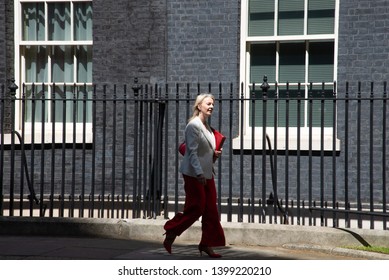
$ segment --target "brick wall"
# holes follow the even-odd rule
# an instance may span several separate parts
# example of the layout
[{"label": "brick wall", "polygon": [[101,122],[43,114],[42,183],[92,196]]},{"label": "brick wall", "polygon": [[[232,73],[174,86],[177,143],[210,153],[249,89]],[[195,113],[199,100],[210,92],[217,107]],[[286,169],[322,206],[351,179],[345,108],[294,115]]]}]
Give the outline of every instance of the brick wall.
[{"label": "brick wall", "polygon": [[141,82],[159,83],[167,82],[213,82],[217,81],[226,82],[238,82],[240,1],[224,1],[220,0],[212,1],[183,1],[176,0],[154,1],[99,1],[94,1],[94,53],[93,76],[96,83],[132,81],[135,76],[139,77]]},{"label": "brick wall", "polygon": [[205,1],[207,0],[194,1],[170,0],[168,3],[168,81],[189,82],[237,82],[239,73],[239,33],[240,11],[240,1],[226,0]]},{"label": "brick wall", "polygon": [[[6,27],[5,20],[6,18],[5,13],[5,9],[1,9],[0,12],[0,84],[5,83],[6,79],[5,80],[6,74],[6,31],[5,33]],[[0,0],[0,7],[5,7],[5,0]]]},{"label": "brick wall", "polygon": [[[389,2],[384,0],[371,1],[365,0],[350,0],[348,1],[340,1],[338,63],[338,97],[343,98],[346,92],[346,82],[349,82],[349,95],[355,97],[358,92],[358,82],[361,82],[361,96],[365,98],[370,96],[371,90],[371,82],[374,82],[373,93],[377,96],[383,96],[383,82],[389,80],[389,74],[387,70],[389,65],[389,47],[387,43],[389,38]],[[371,113],[374,120],[388,119],[389,115],[382,116],[382,102],[376,101],[368,106],[364,106],[359,110],[355,103],[351,104],[349,117],[351,121],[348,127],[345,126],[345,119],[344,106],[337,106],[337,118],[338,122],[337,135],[342,144],[339,162],[340,167],[347,160],[350,171],[348,180],[350,197],[355,197],[358,191],[356,181],[358,160],[356,155],[357,143],[356,135],[346,138],[345,132],[346,128],[351,133],[357,131],[356,119],[360,116],[363,127],[373,129],[375,135],[381,135],[383,128],[381,122],[376,122],[372,128],[369,123]],[[369,187],[374,185],[375,192],[374,201],[382,201],[382,193],[383,183],[379,180],[370,181],[370,165],[368,156],[370,148],[370,129],[362,129],[360,136],[360,149],[362,156],[360,164],[361,187],[362,197],[366,198]],[[376,141],[373,145],[372,152],[374,159],[380,159],[382,155],[382,142]],[[345,180],[341,172],[337,179],[340,187],[345,186]],[[374,165],[374,174],[382,174],[381,165]],[[350,147],[346,160],[344,151],[346,141]]]},{"label": "brick wall", "polygon": [[[14,1],[6,0],[0,0],[0,7],[4,7],[0,11],[0,84],[4,84],[5,96],[9,95],[8,94],[8,87],[10,84],[10,79],[14,77],[14,23],[13,25],[14,17]],[[4,104],[4,118],[3,123],[5,132],[10,131],[11,127],[10,112],[10,105],[7,101]]]},{"label": "brick wall", "polygon": [[139,77],[141,82],[146,83],[164,82],[166,74],[165,72],[166,48],[166,1],[162,0],[137,0],[133,1],[121,0],[98,0],[93,2],[94,17],[93,32],[94,45],[93,60],[93,78],[96,83],[132,83],[134,77]]},{"label": "brick wall", "polygon": [[338,79],[340,82],[347,81],[353,82],[362,81],[382,81],[389,79],[389,72],[387,71],[389,64],[389,47],[387,43],[389,39],[389,2],[384,0],[370,1],[364,0],[352,1],[340,1],[339,38],[339,44]]}]

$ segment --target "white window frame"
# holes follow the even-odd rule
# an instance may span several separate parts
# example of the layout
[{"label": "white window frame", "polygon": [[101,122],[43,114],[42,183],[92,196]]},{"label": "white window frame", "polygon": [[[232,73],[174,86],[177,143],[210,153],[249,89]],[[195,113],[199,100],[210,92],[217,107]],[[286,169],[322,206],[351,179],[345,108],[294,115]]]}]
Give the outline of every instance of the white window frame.
[{"label": "white window frame", "polygon": [[[249,98],[250,92],[250,58],[249,43],[264,42],[278,42],[307,41],[319,41],[330,40],[334,41],[334,81],[336,80],[337,74],[338,52],[339,0],[335,0],[335,15],[334,34],[327,34],[307,35],[307,14],[308,0],[305,0],[304,17],[304,35],[296,35],[252,36],[248,36],[248,26],[249,0],[241,0],[240,53],[240,82],[245,85],[244,94],[245,92],[245,98]],[[249,103],[245,101],[244,105],[243,128],[240,129],[243,133],[243,147],[241,147],[241,135],[233,140],[233,148],[251,150],[252,148],[252,128],[249,124],[250,114]],[[324,150],[329,151],[333,151],[333,127],[325,127],[323,136],[324,144]],[[312,150],[320,150],[322,140],[320,127],[312,127]],[[300,150],[309,150],[309,127],[302,127],[300,130]],[[298,129],[295,127],[290,127],[288,131],[289,133],[288,150],[297,150],[298,146],[297,140]],[[286,150],[286,128],[277,127],[277,150]],[[262,149],[263,127],[254,127],[255,136],[254,149]],[[266,133],[269,137],[274,148],[274,127],[266,127]],[[277,34],[278,25],[277,16],[277,12],[275,12],[274,30],[274,34]],[[308,86],[308,72],[305,70],[305,85],[303,89],[307,90]],[[336,138],[335,150],[340,151],[340,141]],[[275,11],[278,11],[278,1],[274,0],[275,6]],[[268,81],[269,85],[274,89],[274,81]],[[258,88],[261,84],[262,80],[256,81]],[[328,86],[332,86],[334,82],[325,84]],[[278,86],[284,86],[285,84],[279,82]],[[276,75],[278,78],[278,66],[276,69]],[[277,66],[279,57],[277,51]],[[289,86],[298,85],[290,83]],[[306,66],[307,68],[308,59],[306,59]],[[309,58],[307,52],[305,57]],[[312,85],[322,85],[320,83]]]},{"label": "white window frame", "polygon": [[[45,8],[47,14],[47,3],[60,2],[94,2],[91,0],[19,0],[14,2],[14,41],[15,59],[14,63],[15,75],[15,80],[19,87],[16,93],[16,98],[21,98],[22,92],[22,86],[25,81],[24,75],[25,71],[24,67],[25,65],[24,56],[21,56],[20,48],[24,46],[54,46],[58,45],[65,46],[74,46],[78,45],[93,46],[93,40],[79,41],[74,41],[73,34],[73,22],[71,19],[71,40],[67,41],[60,41],[48,40],[47,27],[47,16],[45,19],[46,22],[45,41],[22,41],[22,3],[34,3],[41,2],[46,3]],[[35,143],[52,143],[54,133],[56,143],[63,143],[63,127],[62,122],[55,125],[55,131],[52,131],[52,122],[45,123],[45,134],[43,139],[41,134],[42,130],[42,126],[40,122],[34,125],[35,132],[33,138],[32,133],[32,124],[25,121],[24,144]],[[18,99],[15,103],[15,130],[20,133],[22,128],[21,103]],[[84,143],[83,130],[84,128],[83,123],[77,123],[75,139],[76,143]],[[73,143],[73,123],[66,123],[66,132],[65,139],[66,143]],[[92,123],[85,123],[85,129],[86,143],[92,143]],[[52,82],[51,75],[51,63],[49,55],[48,66],[48,80]],[[92,86],[92,83],[70,83],[66,85],[85,86],[83,85]],[[4,139],[5,144],[12,142],[9,134]],[[48,86],[48,94],[52,93],[50,87],[54,82],[44,83]],[[74,71],[72,80],[77,81],[77,71]],[[74,54],[74,69],[77,70],[76,56]],[[73,5],[71,5],[71,16],[73,19]],[[37,87],[41,87],[42,83],[36,83]]]}]

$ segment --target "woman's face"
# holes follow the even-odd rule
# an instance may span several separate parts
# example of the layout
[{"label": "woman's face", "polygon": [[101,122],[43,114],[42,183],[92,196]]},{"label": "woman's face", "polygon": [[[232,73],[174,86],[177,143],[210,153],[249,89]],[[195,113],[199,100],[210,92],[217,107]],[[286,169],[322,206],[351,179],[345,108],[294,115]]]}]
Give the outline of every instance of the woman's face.
[{"label": "woman's face", "polygon": [[206,117],[207,117],[211,116],[213,111],[214,105],[214,100],[210,97],[206,97],[198,106],[198,108],[200,112],[200,114],[202,114]]}]

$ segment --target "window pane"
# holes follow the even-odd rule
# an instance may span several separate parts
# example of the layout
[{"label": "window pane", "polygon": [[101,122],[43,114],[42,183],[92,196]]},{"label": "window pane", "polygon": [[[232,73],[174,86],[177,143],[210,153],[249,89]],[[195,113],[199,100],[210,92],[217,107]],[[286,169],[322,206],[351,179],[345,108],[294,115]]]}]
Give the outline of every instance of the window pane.
[{"label": "window pane", "polygon": [[254,93],[252,91],[252,86],[250,86],[250,91],[255,97],[255,103],[250,101],[249,106],[249,126],[252,127],[253,125],[253,117],[254,115],[255,124],[254,122],[255,127],[262,127],[264,122],[263,113],[264,108],[266,108],[266,127],[274,127],[275,123],[274,113],[275,107],[276,102],[274,101],[275,93],[274,89],[270,88],[267,93],[266,107],[264,107],[263,97],[263,93],[260,87],[261,83],[258,83]]},{"label": "window pane", "polygon": [[[319,41],[288,40],[284,37],[278,42],[276,37],[270,42],[250,42],[250,38],[246,38],[246,42],[249,46],[250,58],[250,70],[249,83],[256,83],[256,91],[249,93],[256,98],[255,102],[248,102],[249,125],[259,127],[264,125],[272,127],[285,127],[287,123],[290,128],[299,126],[308,127],[308,116],[311,111],[313,118],[311,122],[314,127],[319,127],[322,123],[326,127],[334,126],[333,119],[334,105],[332,97],[332,89],[323,89],[319,86],[314,87],[310,93],[315,97],[313,101],[306,100],[308,93],[305,86],[306,81],[318,83],[324,82],[331,83],[334,79],[334,40],[329,38]],[[277,36],[317,34],[334,34],[335,18],[335,0],[278,0],[274,1],[264,0],[249,0],[248,15],[248,36]],[[263,114],[265,109],[260,85],[265,74],[270,82],[277,81],[280,85],[278,91],[279,99],[274,99],[275,95],[274,89],[268,90],[268,98],[266,102],[266,124],[263,123]],[[300,91],[296,85],[290,85],[287,93],[285,83],[302,83]]]},{"label": "window pane", "polygon": [[70,3],[49,3],[48,8],[48,13],[49,31],[48,29],[49,40],[71,40],[70,19]]},{"label": "window pane", "polygon": [[89,123],[92,122],[92,101],[93,87],[91,86],[79,86],[81,87],[77,87],[77,97],[79,101],[77,101],[77,122],[82,123],[84,118],[84,110],[85,112],[85,122]]},{"label": "window pane", "polygon": [[280,43],[279,65],[279,82],[289,82],[293,83],[300,82],[304,82],[305,78],[305,43]]},{"label": "window pane", "polygon": [[276,46],[275,42],[270,44],[257,44],[251,45],[251,50],[250,55],[251,59],[250,76],[250,83],[256,82],[257,83],[262,82],[265,74],[268,78],[268,81],[276,81]]},{"label": "window pane", "polygon": [[45,28],[44,24],[45,22],[44,7],[44,3],[23,3],[22,6],[22,40],[32,41],[45,40]]},{"label": "window pane", "polygon": [[92,82],[92,47],[90,46],[80,46],[78,47],[77,48],[77,81],[80,82]]},{"label": "window pane", "polygon": [[92,18],[93,14],[92,9],[92,3],[90,2],[82,2],[78,3],[74,3],[74,13],[75,17],[74,22],[74,36],[75,40],[92,40]]},{"label": "window pane", "polygon": [[[328,89],[322,90],[322,86],[314,86],[309,96],[315,100],[309,102],[308,109],[308,114],[312,109],[312,127],[321,127],[321,124],[323,121],[324,127],[333,127],[333,90]],[[310,124],[310,120],[308,116],[308,127]]]},{"label": "window pane", "polygon": [[[298,95],[300,98],[304,98],[304,86],[300,87],[300,93],[297,86],[290,86],[288,91],[286,90],[286,86],[282,86],[279,90],[279,112],[278,117],[279,115],[278,127],[286,127],[288,122],[288,127],[298,127],[298,122],[300,122],[300,127],[303,127],[305,125],[304,118],[304,114],[305,110],[304,106],[305,102],[302,100],[297,101]],[[300,109],[300,118],[298,121],[298,112]]]},{"label": "window pane", "polygon": [[[86,122],[91,122],[91,102],[82,99],[86,90],[88,98],[92,96],[92,87],[75,88],[74,83],[92,83],[92,46],[79,44],[74,41],[93,41],[92,32],[93,17],[92,1],[21,1],[21,13],[15,16],[15,20],[20,20],[22,41],[63,41],[59,44],[43,42],[35,43],[31,46],[18,42],[20,50],[20,68],[24,73],[20,73],[21,83],[29,83],[26,89],[27,99],[25,105],[25,113],[22,117],[25,121],[54,122],[82,122],[85,118]],[[31,100],[32,94],[32,83],[37,84],[35,98],[41,98],[43,90],[38,89],[46,82],[45,90],[46,98],[56,98],[55,102],[48,101],[44,103],[39,99],[35,101]],[[41,109],[45,107],[45,115],[44,120]],[[74,96],[81,99],[74,100]]]},{"label": "window pane", "polygon": [[304,33],[304,0],[279,0],[279,6],[278,19],[279,17],[278,25],[279,23],[278,30],[278,35],[300,35]]},{"label": "window pane", "polygon": [[335,0],[325,0],[327,1],[319,0],[309,0],[308,15],[308,34],[334,34],[334,29],[335,7]]},{"label": "window pane", "polygon": [[35,82],[47,82],[47,48],[42,46],[29,46],[25,48],[25,81],[29,83]]},{"label": "window pane", "polygon": [[71,83],[75,81],[73,76],[74,70],[73,62],[74,64],[73,55],[73,46],[53,46],[52,63],[52,78],[53,82],[60,83]]},{"label": "window pane", "polygon": [[[73,113],[74,103],[77,103],[73,101],[74,95],[74,87],[72,86],[65,86],[61,85],[59,86],[55,86],[54,90],[53,95],[56,101],[55,102],[55,122],[73,122]],[[65,121],[64,118],[64,114],[65,116]],[[51,120],[54,121],[54,119]]]},{"label": "window pane", "polygon": [[[84,108],[85,110],[85,114],[86,122],[89,123],[92,121],[92,90],[93,90],[91,86],[84,87],[84,86],[77,87],[66,85],[66,87],[63,85],[55,86],[53,89],[53,96],[55,99],[55,104],[52,108],[52,122],[64,122],[65,117],[65,122],[70,123],[76,122],[77,123],[82,123],[84,118]],[[74,95],[74,90],[76,90],[76,95]]]},{"label": "window pane", "polygon": [[[304,99],[305,93],[304,86],[301,87],[299,92],[297,86],[290,86],[288,92],[285,85],[284,86],[279,87],[279,97],[276,103],[274,89],[268,91],[266,106],[266,127],[274,127],[277,121],[278,127],[286,127],[288,121],[288,127],[297,127],[299,123],[301,128],[305,126],[305,97]],[[253,112],[253,108],[255,108],[255,126],[259,127],[263,126],[263,108],[262,91],[256,88],[255,95],[256,101],[254,105],[251,101],[249,106],[250,110],[249,114],[249,125],[252,126]],[[326,124],[331,123],[331,118],[326,115]],[[300,110],[300,119],[298,119],[298,113]],[[328,104],[325,109],[330,109]],[[316,104],[315,105],[316,112],[318,108]],[[251,86],[249,90],[253,90]],[[301,99],[298,100],[299,95]],[[275,117],[275,110],[277,114]],[[260,84],[258,84],[259,89]]]},{"label": "window pane", "polygon": [[314,43],[310,43],[309,50],[309,68],[308,72],[309,76],[309,82],[331,82],[335,79],[333,78],[334,68],[334,42],[316,42]]},{"label": "window pane", "polygon": [[[42,111],[44,107],[45,121],[49,120],[48,119],[48,107],[49,105],[47,101],[48,96],[47,95],[47,87],[42,87],[44,86],[37,84],[39,85],[31,85],[24,87],[24,91],[26,99],[25,102],[25,111],[24,120],[31,123],[34,118],[34,122],[42,122]],[[43,90],[45,95],[43,101],[42,98]]]},{"label": "window pane", "polygon": [[270,36],[274,35],[274,1],[262,0],[249,0],[249,12],[248,35],[250,36]]}]

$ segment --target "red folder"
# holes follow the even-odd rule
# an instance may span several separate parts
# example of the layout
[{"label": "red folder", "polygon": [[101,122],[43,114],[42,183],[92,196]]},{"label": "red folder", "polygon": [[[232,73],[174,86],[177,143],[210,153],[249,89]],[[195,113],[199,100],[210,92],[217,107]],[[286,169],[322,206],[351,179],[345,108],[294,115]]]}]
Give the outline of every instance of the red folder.
[{"label": "red folder", "polygon": [[226,138],[223,134],[216,130],[212,128],[213,134],[214,132],[216,146],[216,150],[220,151],[226,139]]}]

